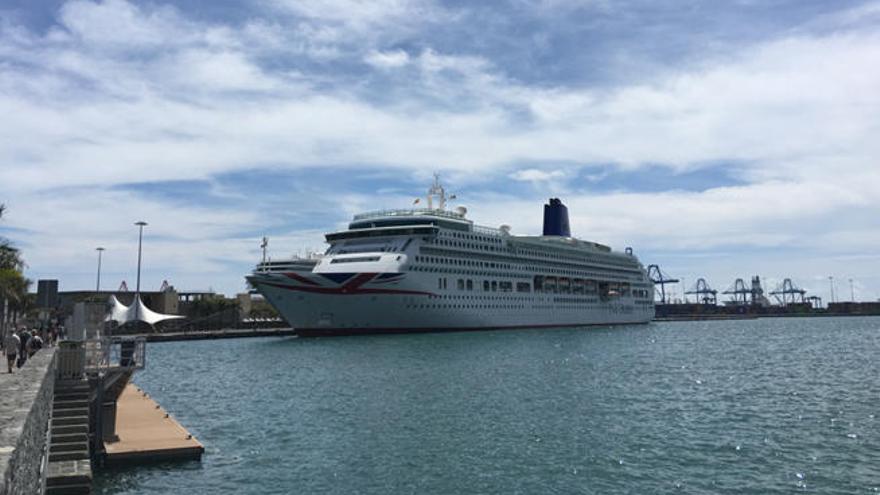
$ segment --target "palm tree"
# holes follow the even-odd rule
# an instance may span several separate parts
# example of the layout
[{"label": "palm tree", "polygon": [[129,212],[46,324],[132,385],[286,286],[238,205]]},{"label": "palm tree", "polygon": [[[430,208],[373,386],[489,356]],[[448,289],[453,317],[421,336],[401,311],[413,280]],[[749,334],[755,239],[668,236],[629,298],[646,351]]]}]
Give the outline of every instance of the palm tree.
[{"label": "palm tree", "polygon": [[[22,273],[26,265],[22,259],[20,250],[11,245],[8,240],[0,238],[0,322],[5,335],[5,324],[9,320],[7,312],[11,311],[14,317],[28,310],[28,289],[32,283]],[[0,219],[6,209],[5,204],[0,204]]]},{"label": "palm tree", "polygon": [[[9,321],[16,322],[18,315],[22,315],[30,309],[30,303],[28,295],[28,290],[32,282],[23,276],[20,271],[9,269],[0,269],[0,301],[2,301],[2,307],[0,307],[4,312],[8,311],[10,318],[5,318]],[[4,317],[8,316],[4,313]]]},{"label": "palm tree", "polygon": [[21,271],[24,269],[25,265],[24,261],[22,260],[20,250],[11,245],[8,240],[0,238],[0,269],[8,269],[17,271]]}]

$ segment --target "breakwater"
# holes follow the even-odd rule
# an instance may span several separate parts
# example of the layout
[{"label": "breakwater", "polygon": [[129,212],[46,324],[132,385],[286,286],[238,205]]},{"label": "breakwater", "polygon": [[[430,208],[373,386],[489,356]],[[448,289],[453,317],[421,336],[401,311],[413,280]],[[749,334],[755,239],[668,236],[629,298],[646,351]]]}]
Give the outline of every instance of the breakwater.
[{"label": "breakwater", "polygon": [[4,374],[0,379],[0,415],[2,427],[0,431],[0,471],[2,475],[0,482],[0,495],[30,495],[42,492],[45,478],[47,434],[52,405],[55,377],[55,348],[42,349],[29,360],[25,366],[17,370],[12,374]]}]

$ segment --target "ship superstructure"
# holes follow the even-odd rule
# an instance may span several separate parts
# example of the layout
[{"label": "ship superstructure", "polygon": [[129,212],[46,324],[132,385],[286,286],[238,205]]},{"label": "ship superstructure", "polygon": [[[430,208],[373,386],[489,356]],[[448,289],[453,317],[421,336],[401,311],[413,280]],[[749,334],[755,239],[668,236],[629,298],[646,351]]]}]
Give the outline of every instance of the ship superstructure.
[{"label": "ship superstructure", "polygon": [[603,245],[570,237],[566,207],[557,199],[551,199],[544,211],[544,236],[518,236],[510,233],[510,227],[490,228],[473,224],[463,207],[448,211],[446,192],[436,179],[426,198],[426,208],[375,211],[355,216],[346,230],[325,234],[329,249],[310,269],[301,262],[261,262],[247,280],[303,336],[373,333],[572,326],[650,322],[654,315],[653,285],[640,262],[630,251],[616,252]]}]

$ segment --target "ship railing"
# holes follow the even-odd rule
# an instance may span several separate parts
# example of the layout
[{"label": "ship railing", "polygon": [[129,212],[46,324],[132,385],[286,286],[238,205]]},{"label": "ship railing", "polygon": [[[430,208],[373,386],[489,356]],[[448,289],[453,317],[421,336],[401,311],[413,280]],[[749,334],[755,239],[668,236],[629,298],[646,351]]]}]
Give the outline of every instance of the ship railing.
[{"label": "ship railing", "polygon": [[473,225],[473,232],[479,234],[499,236],[503,233],[500,229],[484,226],[477,225]]},{"label": "ship railing", "polygon": [[306,258],[297,256],[293,256],[289,258],[277,260],[272,260],[258,263],[253,271],[260,273],[278,271],[287,271],[294,269],[313,268],[319,261],[323,255]]},{"label": "ship railing", "polygon": [[460,220],[464,219],[464,215],[456,212],[438,209],[420,208],[414,209],[392,209],[367,212],[355,215],[353,221],[382,217],[428,215]]}]

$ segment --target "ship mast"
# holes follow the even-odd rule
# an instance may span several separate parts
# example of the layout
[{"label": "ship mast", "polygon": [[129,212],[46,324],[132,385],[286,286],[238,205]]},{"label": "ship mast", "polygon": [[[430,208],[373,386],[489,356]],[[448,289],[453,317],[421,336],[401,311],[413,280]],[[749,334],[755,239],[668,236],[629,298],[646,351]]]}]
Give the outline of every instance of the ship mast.
[{"label": "ship mast", "polygon": [[445,190],[439,181],[439,175],[435,173],[434,176],[434,182],[427,192],[427,198],[428,209],[433,209],[433,202],[435,195],[438,200],[438,210],[445,210],[447,199]]}]

